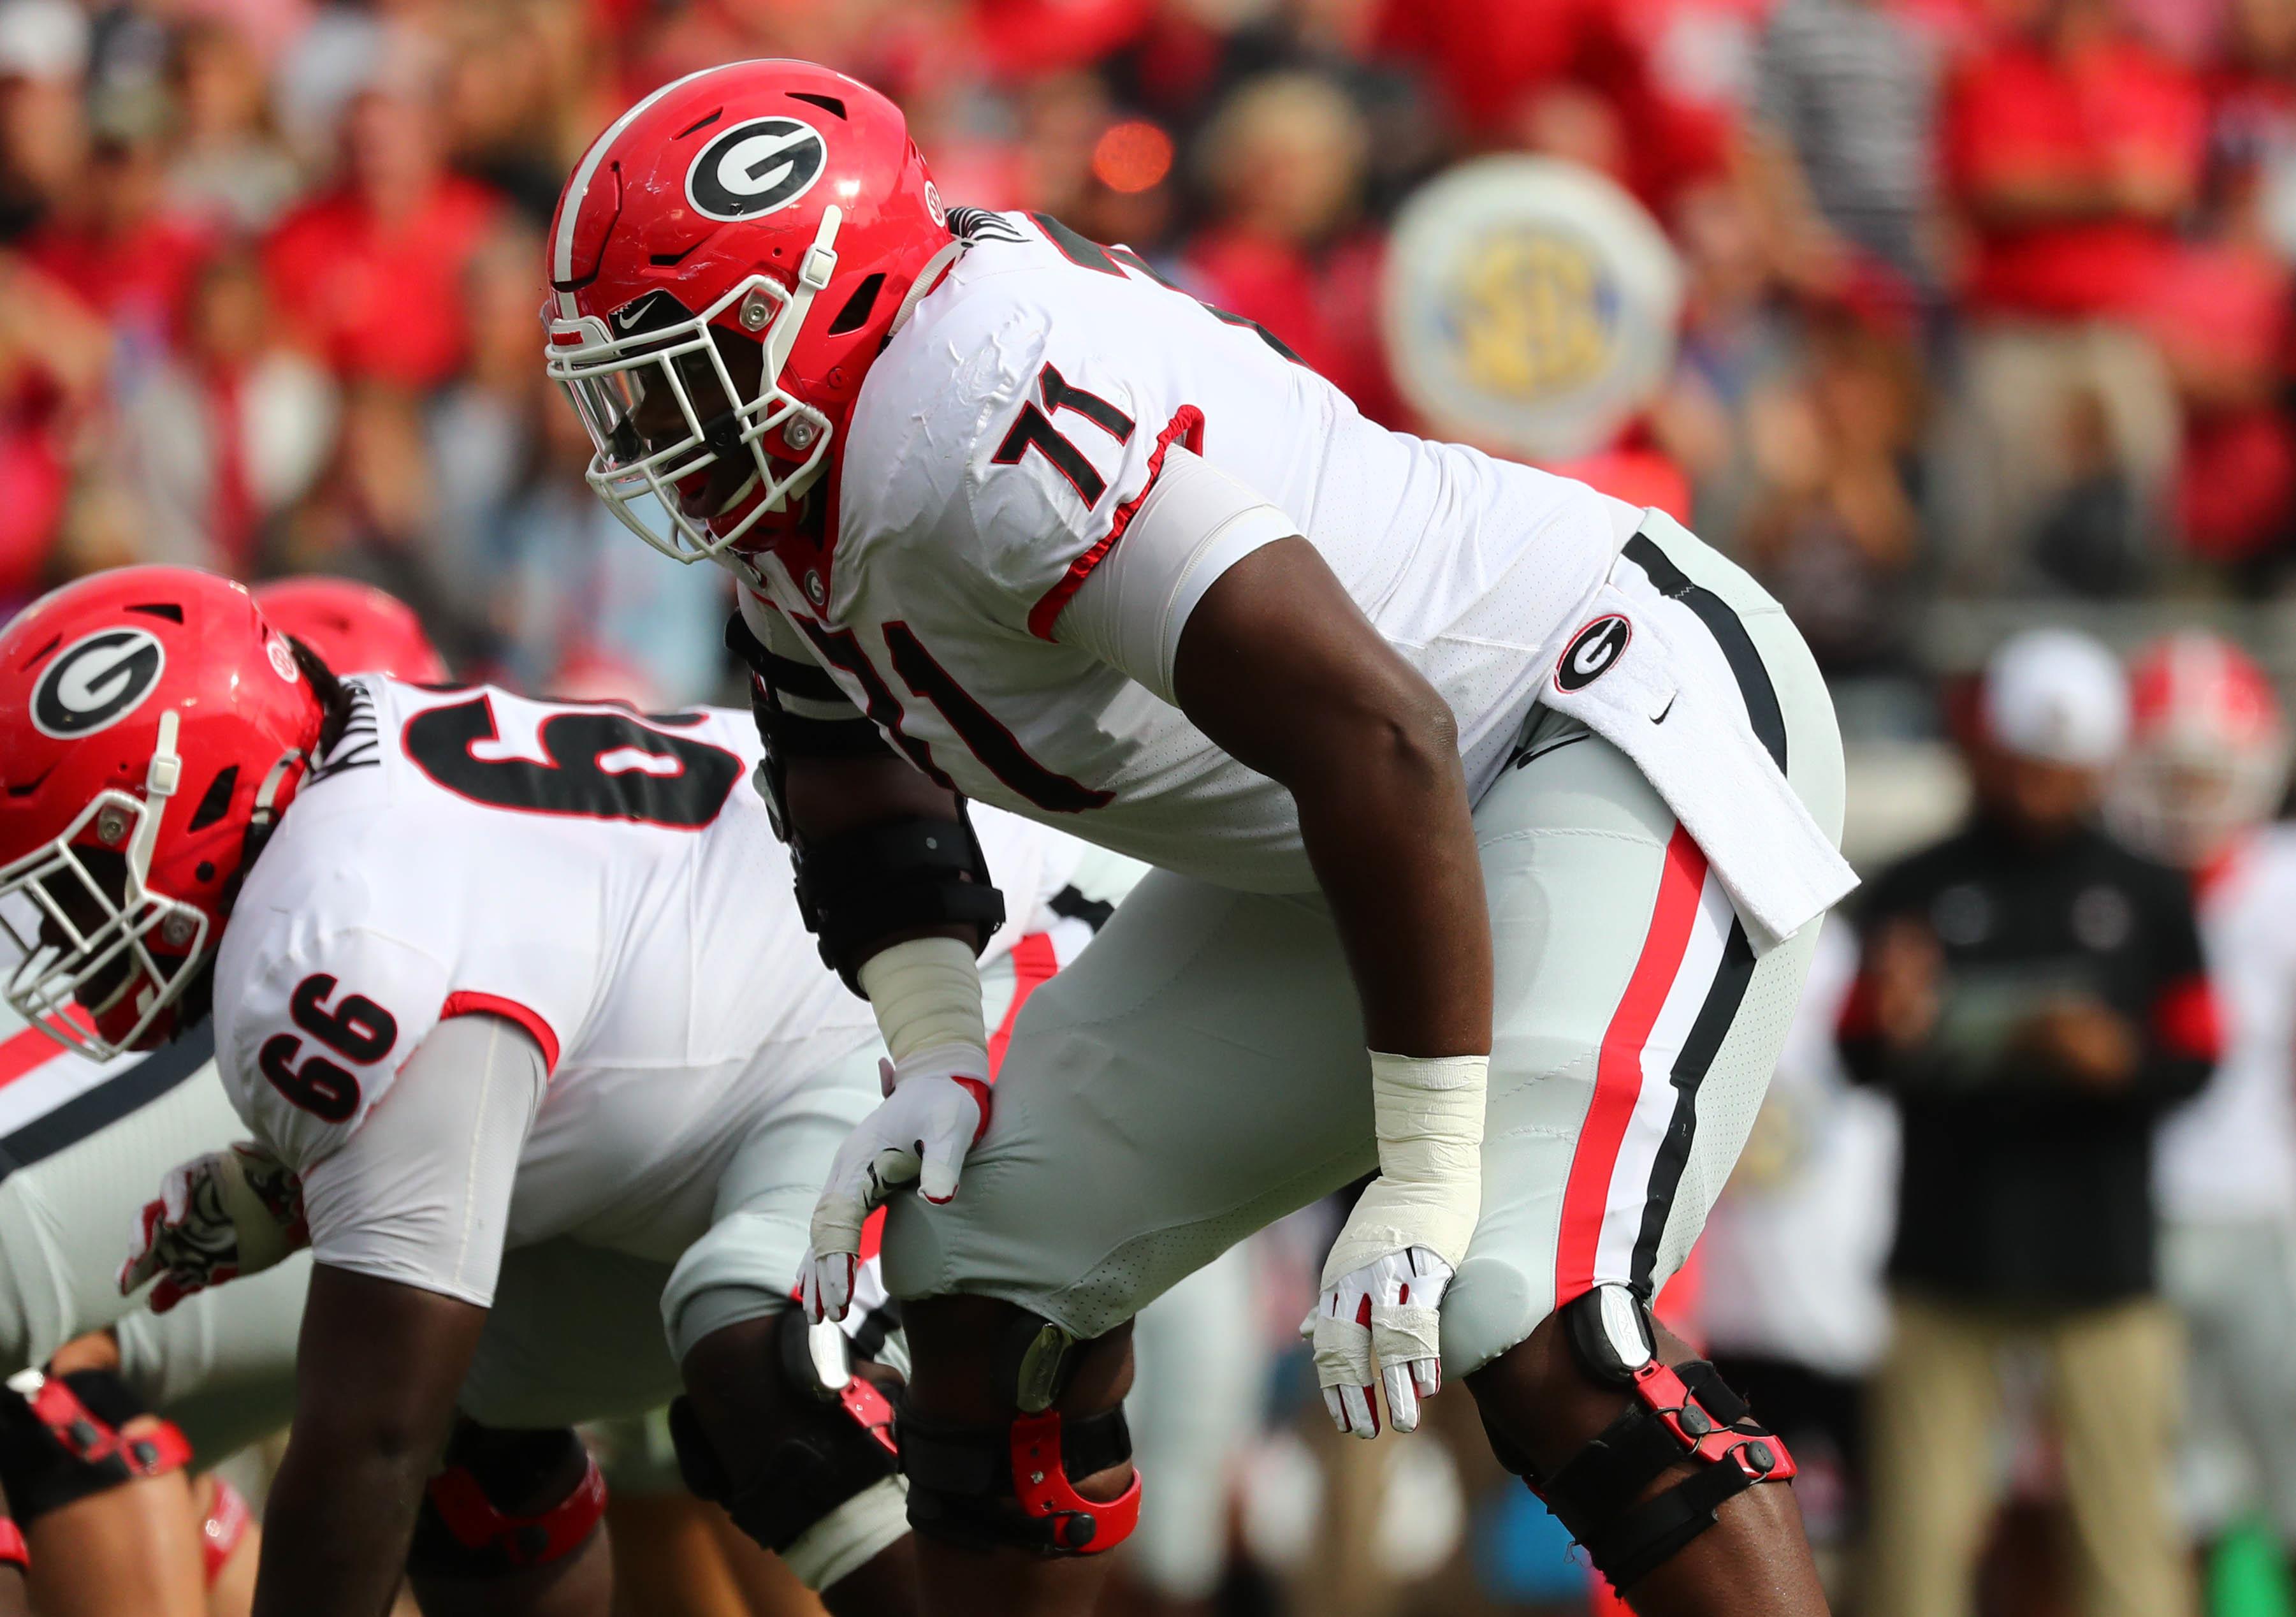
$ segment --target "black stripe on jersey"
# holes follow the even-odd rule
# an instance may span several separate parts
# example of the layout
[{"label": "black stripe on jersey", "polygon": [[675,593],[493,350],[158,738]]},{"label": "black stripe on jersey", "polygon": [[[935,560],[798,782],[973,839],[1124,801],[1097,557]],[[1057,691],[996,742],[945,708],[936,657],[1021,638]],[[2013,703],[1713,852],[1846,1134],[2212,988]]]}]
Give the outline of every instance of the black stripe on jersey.
[{"label": "black stripe on jersey", "polygon": [[1124,279],[1125,272],[1106,249],[1081,235],[1047,214],[1031,212],[1029,216],[1066,258],[1080,267]]},{"label": "black stripe on jersey", "polygon": [[305,786],[313,785],[339,774],[359,767],[378,766],[381,760],[376,715],[372,693],[359,681],[346,679],[341,685],[348,701],[348,715],[339,735],[323,756],[314,759]]},{"label": "black stripe on jersey", "polygon": [[168,1093],[199,1071],[214,1057],[213,1024],[203,1022],[175,1042],[154,1052],[135,1065],[24,1125],[0,1140],[0,1179],[65,1150]]},{"label": "black stripe on jersey", "polygon": [[1649,537],[1637,532],[1623,547],[1623,555],[1641,567],[1661,593],[1684,603],[1700,617],[1724,653],[1742,691],[1752,728],[1782,771],[1787,767],[1787,736],[1780,704],[1764,662],[1736,612],[1715,593],[1693,582]]},{"label": "black stripe on jersey", "polygon": [[1062,917],[1082,921],[1096,934],[1115,914],[1115,906],[1109,901],[1089,899],[1071,883],[1064,887],[1047,901],[1047,907],[1054,914]]},{"label": "black stripe on jersey", "polygon": [[948,209],[948,226],[953,235],[970,245],[988,240],[1017,243],[1025,242],[1025,234],[991,210],[968,206],[960,206]]},{"label": "black stripe on jersey", "polygon": [[1117,439],[1119,444],[1127,442],[1135,431],[1135,420],[1109,401],[1085,390],[1070,386],[1049,361],[1039,371],[1039,386],[1045,406],[1050,414],[1070,409],[1086,417]]}]

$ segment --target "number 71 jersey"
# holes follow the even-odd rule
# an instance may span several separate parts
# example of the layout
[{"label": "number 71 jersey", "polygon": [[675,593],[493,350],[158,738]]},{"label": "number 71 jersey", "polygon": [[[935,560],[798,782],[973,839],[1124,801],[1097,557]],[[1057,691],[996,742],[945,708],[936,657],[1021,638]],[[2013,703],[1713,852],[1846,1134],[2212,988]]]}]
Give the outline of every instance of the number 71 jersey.
[{"label": "number 71 jersey", "polygon": [[[579,1160],[669,1161],[708,1146],[733,1096],[803,1076],[805,1050],[856,1047],[875,1035],[870,1011],[824,966],[792,900],[791,867],[749,777],[760,751],[750,715],[715,709],[645,717],[615,705],[542,703],[485,687],[439,690],[360,676],[347,730],[321,758],[247,878],[218,952],[214,999],[218,1063],[236,1109],[263,1139],[301,1170],[354,1134],[423,1038],[443,1018],[475,1013],[507,1017],[535,1038],[554,1072],[537,1139],[557,1149],[611,1103],[642,1117],[644,1138],[614,1153],[578,1139]],[[991,950],[1025,926],[1081,849],[1009,817],[983,816],[979,828],[1013,917]],[[574,1184],[569,1196],[611,1195],[615,1186]]]},{"label": "number 71 jersey", "polygon": [[[1297,534],[1311,544],[1374,627],[1439,691],[1456,717],[1471,792],[1494,780],[1536,692],[1640,516],[1572,480],[1380,427],[1265,333],[1169,286],[1137,254],[1090,242],[1043,215],[952,215],[965,250],[871,365],[856,401],[837,480],[834,543],[815,553],[786,542],[753,563],[744,616],[772,653],[820,664],[844,710],[796,689],[808,718],[868,717],[917,767],[982,801],[1026,814],[1164,868],[1245,890],[1313,889],[1290,793],[1224,753],[1178,710],[1172,659],[1187,611],[1245,546]],[[1242,506],[1153,501],[1158,481],[1200,462]]]}]

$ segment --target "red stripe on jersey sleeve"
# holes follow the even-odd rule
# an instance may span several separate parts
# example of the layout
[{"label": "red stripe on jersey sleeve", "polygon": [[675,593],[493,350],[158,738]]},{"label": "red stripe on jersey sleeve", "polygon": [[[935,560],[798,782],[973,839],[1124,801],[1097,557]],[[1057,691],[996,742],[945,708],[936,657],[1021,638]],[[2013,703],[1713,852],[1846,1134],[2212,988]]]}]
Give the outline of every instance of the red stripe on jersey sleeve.
[{"label": "red stripe on jersey sleeve", "polygon": [[1054,627],[1060,612],[1118,542],[1157,482],[1168,447],[1177,439],[1193,452],[1201,452],[1204,418],[1201,410],[1193,405],[1182,406],[1159,435],[1148,461],[1147,479],[1137,494],[1116,510],[1108,533],[1073,561],[1063,577],[1053,585],[1029,612],[1029,630],[1038,638],[1052,642]]},{"label": "red stripe on jersey sleeve", "polygon": [[512,999],[483,992],[460,991],[448,995],[439,1015],[441,1021],[467,1014],[493,1014],[512,1022],[525,1030],[540,1047],[545,1057],[546,1072],[554,1075],[561,1055],[560,1040],[547,1022],[529,1007]]}]

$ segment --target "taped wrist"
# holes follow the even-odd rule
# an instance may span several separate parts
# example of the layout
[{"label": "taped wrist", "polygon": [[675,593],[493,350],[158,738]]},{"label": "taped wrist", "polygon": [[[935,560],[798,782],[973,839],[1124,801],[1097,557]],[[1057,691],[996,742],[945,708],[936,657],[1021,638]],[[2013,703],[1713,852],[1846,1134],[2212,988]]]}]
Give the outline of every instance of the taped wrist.
[{"label": "taped wrist", "polygon": [[985,1076],[987,1039],[980,976],[975,953],[955,940],[938,936],[908,940],[874,955],[861,965],[857,973],[862,989],[870,1001],[886,1046],[897,1067],[922,1052],[954,1047],[981,1051]]},{"label": "taped wrist", "polygon": [[20,1523],[29,1523],[45,1513],[143,1478],[161,1475],[184,1466],[192,1457],[189,1444],[174,1424],[162,1421],[127,1435],[119,1429],[152,1412],[116,1374],[101,1370],[77,1371],[59,1377],[29,1370],[10,1378],[0,1396],[0,1486]]},{"label": "taped wrist", "polygon": [[857,995],[865,993],[857,973],[877,945],[889,936],[954,925],[972,931],[976,955],[1005,918],[1004,904],[969,820],[918,817],[854,829],[816,842],[791,843],[797,896],[801,916],[818,940],[822,957]]},{"label": "taped wrist", "polygon": [[1480,1211],[1481,1146],[1488,1056],[1410,1057],[1375,1051],[1369,1053],[1381,1176],[1366,1189],[1326,1260],[1322,1282],[1326,1285],[1381,1258],[1414,1245],[1427,1247],[1456,1269],[1464,1260]]}]

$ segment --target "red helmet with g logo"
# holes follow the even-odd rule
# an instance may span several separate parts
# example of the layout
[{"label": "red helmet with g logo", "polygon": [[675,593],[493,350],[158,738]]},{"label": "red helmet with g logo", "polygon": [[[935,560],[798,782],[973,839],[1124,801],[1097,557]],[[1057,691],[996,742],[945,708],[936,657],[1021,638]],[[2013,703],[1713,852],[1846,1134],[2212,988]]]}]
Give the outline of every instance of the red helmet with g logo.
[{"label": "red helmet with g logo", "polygon": [[2131,735],[2107,802],[2116,829],[2158,858],[2192,869],[2207,866],[2252,826],[2270,817],[2287,783],[2291,742],[2277,696],[2264,671],[2237,645],[2211,633],[2192,630],[2170,635],[2145,648],[2130,669]]},{"label": "red helmet with g logo", "polygon": [[623,521],[658,548],[684,562],[768,545],[800,521],[807,498],[834,464],[838,439],[867,368],[906,309],[956,253],[943,206],[897,106],[857,80],[800,61],[753,61],[702,70],[657,90],[620,116],[586,152],[562,196],[549,237],[546,366],[569,393],[595,446],[587,480]]},{"label": "red helmet with g logo", "polygon": [[132,566],[86,579],[43,596],[0,632],[0,972],[10,1006],[67,1046],[100,1058],[156,1043],[177,1030],[177,1002],[209,962],[258,827],[268,825],[296,783],[322,726],[322,702],[280,636],[241,585],[193,569]]},{"label": "red helmet with g logo", "polygon": [[419,684],[443,684],[450,678],[448,668],[412,608],[379,587],[346,579],[314,576],[285,579],[255,586],[252,595],[271,626],[305,644],[335,673],[378,673]]}]

